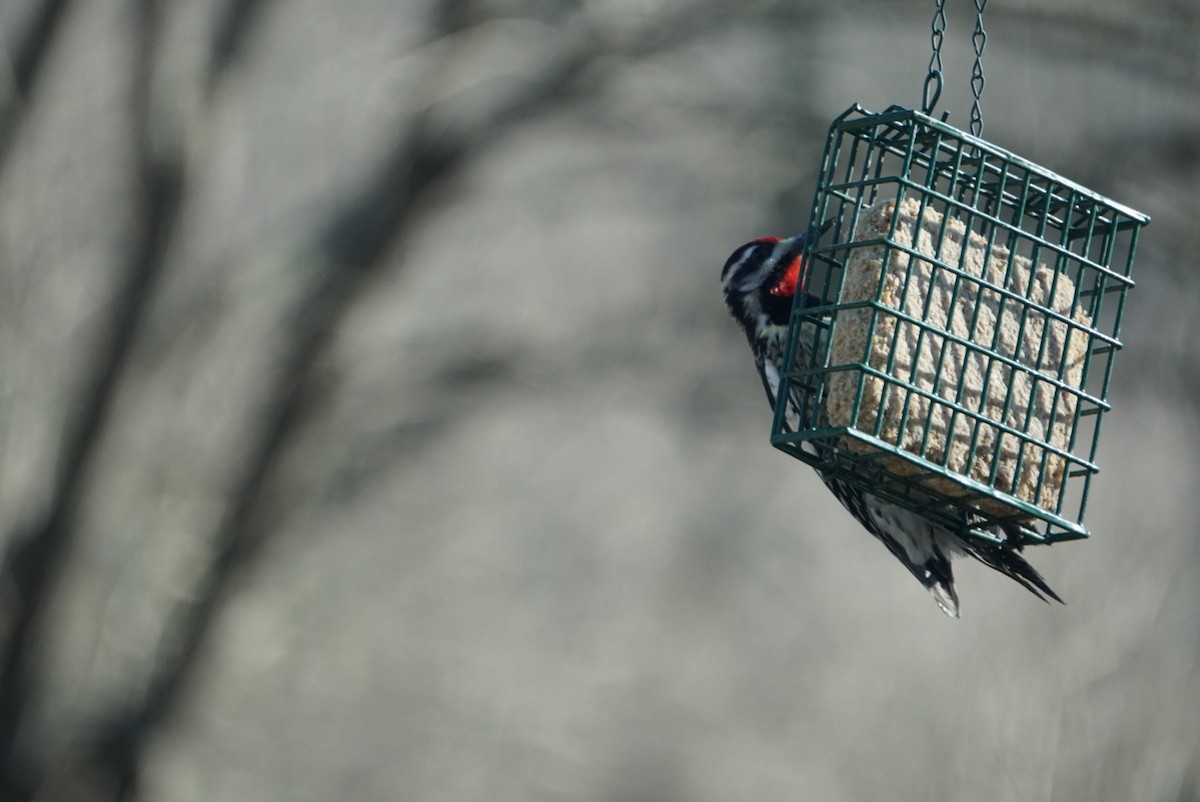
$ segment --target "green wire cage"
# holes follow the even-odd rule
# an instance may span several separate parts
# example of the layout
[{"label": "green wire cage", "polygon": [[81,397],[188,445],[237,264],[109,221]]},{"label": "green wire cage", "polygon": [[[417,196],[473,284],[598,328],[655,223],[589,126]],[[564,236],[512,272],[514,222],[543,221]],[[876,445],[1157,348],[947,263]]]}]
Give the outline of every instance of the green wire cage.
[{"label": "green wire cage", "polygon": [[808,231],[805,292],[798,293],[789,328],[784,375],[772,431],[772,444],[829,474],[934,519],[960,526],[965,512],[973,535],[997,540],[997,524],[1007,531],[1021,530],[1022,543],[1046,543],[1089,536],[1083,522],[1109,388],[1139,231],[1150,218],[921,112],[897,107],[876,114],[855,105],[832,122]]}]

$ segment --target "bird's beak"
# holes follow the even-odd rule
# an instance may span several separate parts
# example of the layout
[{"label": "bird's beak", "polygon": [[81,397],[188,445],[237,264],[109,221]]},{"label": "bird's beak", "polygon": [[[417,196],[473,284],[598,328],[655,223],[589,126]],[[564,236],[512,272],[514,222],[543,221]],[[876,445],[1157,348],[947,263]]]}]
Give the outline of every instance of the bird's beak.
[{"label": "bird's beak", "polygon": [[788,264],[795,258],[802,256],[806,243],[806,239],[805,235],[800,235],[786,240],[787,250],[783,261]]},{"label": "bird's beak", "polygon": [[[787,260],[801,256],[807,242],[807,234],[802,234],[785,241],[788,245],[787,256]],[[835,222],[834,217],[827,220],[817,229],[816,234],[818,238],[828,230]]]}]

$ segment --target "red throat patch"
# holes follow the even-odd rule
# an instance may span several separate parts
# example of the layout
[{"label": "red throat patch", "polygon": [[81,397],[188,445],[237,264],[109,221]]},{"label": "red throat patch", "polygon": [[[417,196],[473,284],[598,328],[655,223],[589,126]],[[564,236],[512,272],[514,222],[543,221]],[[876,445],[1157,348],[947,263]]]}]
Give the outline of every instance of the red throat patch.
[{"label": "red throat patch", "polygon": [[803,263],[801,256],[795,256],[787,266],[779,282],[769,290],[770,295],[778,297],[790,297],[794,296],[801,282]]}]

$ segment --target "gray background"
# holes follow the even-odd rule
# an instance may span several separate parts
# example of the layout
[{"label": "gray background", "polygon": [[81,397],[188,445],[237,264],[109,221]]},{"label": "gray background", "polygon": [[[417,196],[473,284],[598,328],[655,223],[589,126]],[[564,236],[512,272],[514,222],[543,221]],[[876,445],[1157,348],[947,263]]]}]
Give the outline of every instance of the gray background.
[{"label": "gray background", "polygon": [[[947,620],[913,579],[845,513],[807,468],[768,446],[769,414],[745,342],[724,313],[717,274],[728,253],[749,237],[803,227],[828,122],[850,105],[920,104],[933,2],[750,3],[505,1],[469,3],[278,0],[245,22],[241,50],[206,94],[209,45],[223,2],[162,2],[152,29],[136,3],[96,0],[69,6],[6,154],[0,182],[0,525],[10,545],[55,503],[70,423],[78,418],[146,219],[137,160],[149,152],[182,169],[182,192],[154,288],[94,437],[50,604],[38,627],[18,743],[34,799],[123,798],[104,741],[115,711],[144,709],[162,671],[185,677],[160,717],[144,723],[136,752],[141,797],[164,800],[1135,800],[1200,799],[1200,594],[1197,528],[1200,253],[1200,8],[1193,2],[993,2],[988,10],[984,136],[1153,217],[1140,252],[1087,521],[1094,538],[1026,552],[1068,606],[1046,606],[982,565],[959,564],[963,620]],[[462,145],[454,169],[420,184],[361,279],[340,303],[291,381],[288,367],[312,314],[311,279],[338,265],[323,233],[348,210],[369,217],[387,198],[354,206],[382,174],[382,153],[418,131],[415,158],[434,171],[437,142]],[[273,409],[300,402],[250,501],[233,567],[215,589],[204,579]],[[944,108],[967,126],[971,3],[949,1]],[[0,22],[12,53],[37,4],[9,1]],[[187,655],[180,616],[208,601],[212,615]],[[11,565],[1,597],[6,633],[23,608]],[[149,110],[140,151],[130,106],[143,90]]]}]

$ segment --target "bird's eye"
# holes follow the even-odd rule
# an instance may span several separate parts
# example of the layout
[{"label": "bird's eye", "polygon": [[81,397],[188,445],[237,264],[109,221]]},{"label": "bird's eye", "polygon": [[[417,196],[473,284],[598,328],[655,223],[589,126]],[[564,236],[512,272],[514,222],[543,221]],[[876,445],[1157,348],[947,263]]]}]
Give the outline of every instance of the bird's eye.
[{"label": "bird's eye", "polygon": [[777,237],[764,237],[749,242],[736,249],[726,262],[722,270],[721,276],[724,283],[728,282],[737,266],[743,264],[757,266],[764,264],[771,256],[778,241]]}]

